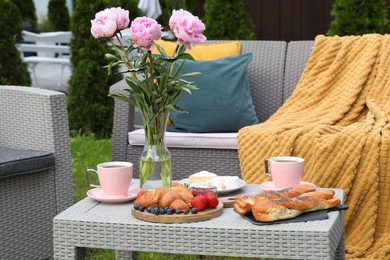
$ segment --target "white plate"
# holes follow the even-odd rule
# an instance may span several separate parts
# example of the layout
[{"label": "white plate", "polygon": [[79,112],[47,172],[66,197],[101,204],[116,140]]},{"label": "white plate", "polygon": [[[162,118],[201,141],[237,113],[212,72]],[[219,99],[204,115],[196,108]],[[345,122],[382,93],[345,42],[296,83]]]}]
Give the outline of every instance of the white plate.
[{"label": "white plate", "polygon": [[[242,188],[247,184],[244,180],[240,179],[239,178],[239,182],[240,182],[238,187],[237,188],[222,190],[217,190],[217,194],[220,195],[225,195],[233,192]],[[188,179],[188,178],[184,179],[181,180],[177,182],[181,184],[187,183]]]},{"label": "white plate", "polygon": [[140,189],[141,188],[134,187],[130,187],[128,193],[129,194],[125,197],[114,198],[110,197],[106,197],[102,189],[100,188],[96,188],[92,189],[87,192],[87,196],[95,200],[100,202],[111,203],[119,203],[129,201],[135,199]]},{"label": "white plate", "polygon": [[[269,182],[265,182],[261,184],[260,183],[260,188],[263,190],[281,190],[284,188],[276,188],[274,183],[272,182],[274,181],[267,181]],[[301,181],[300,184],[310,184],[314,186],[315,189],[316,187],[316,185],[312,183],[303,181]]]}]

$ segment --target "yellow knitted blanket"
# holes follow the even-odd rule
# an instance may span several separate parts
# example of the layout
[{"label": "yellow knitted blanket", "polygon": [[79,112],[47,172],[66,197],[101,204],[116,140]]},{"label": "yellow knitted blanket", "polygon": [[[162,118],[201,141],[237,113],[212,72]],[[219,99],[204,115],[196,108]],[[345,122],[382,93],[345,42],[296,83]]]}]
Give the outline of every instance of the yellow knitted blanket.
[{"label": "yellow knitted blanket", "polygon": [[263,160],[272,156],[291,155],[305,158],[305,171],[303,179],[314,183],[320,187],[335,187],[343,189],[349,209],[345,212],[346,242],[347,258],[390,259],[390,130],[390,35],[369,34],[362,36],[334,37],[317,36],[312,53],[295,91],[282,107],[266,122],[241,129],[238,136],[239,155],[243,179],[250,183],[260,183],[271,180],[264,174]]}]

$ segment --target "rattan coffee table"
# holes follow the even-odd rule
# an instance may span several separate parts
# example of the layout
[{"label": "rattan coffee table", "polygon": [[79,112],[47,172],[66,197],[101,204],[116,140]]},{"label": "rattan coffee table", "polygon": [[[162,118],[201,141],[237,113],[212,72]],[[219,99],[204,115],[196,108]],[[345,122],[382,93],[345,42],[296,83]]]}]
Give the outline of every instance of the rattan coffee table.
[{"label": "rattan coffee table", "polygon": [[[103,248],[117,250],[117,259],[131,259],[131,251],[161,252],[182,254],[273,258],[292,259],[344,259],[344,223],[343,213],[338,211],[328,213],[329,219],[323,220],[262,226],[254,225],[230,208],[225,209],[222,215],[213,219],[200,222],[176,224],[168,224],[145,222],[134,218],[131,214],[131,203],[117,204],[107,204],[96,202],[89,198],[85,198],[55,217],[53,226],[54,232],[54,259],[78,259],[83,258],[84,248]],[[247,185],[246,187],[227,196],[234,196],[246,194],[255,194],[261,191],[258,185]],[[343,198],[343,190],[335,189],[337,197]]]}]

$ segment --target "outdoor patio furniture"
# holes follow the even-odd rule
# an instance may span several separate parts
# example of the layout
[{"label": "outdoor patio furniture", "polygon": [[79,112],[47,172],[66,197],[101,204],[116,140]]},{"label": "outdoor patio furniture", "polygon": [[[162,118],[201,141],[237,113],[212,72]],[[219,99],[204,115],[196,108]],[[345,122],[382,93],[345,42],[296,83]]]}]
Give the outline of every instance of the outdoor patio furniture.
[{"label": "outdoor patio furniture", "polygon": [[70,49],[69,45],[72,35],[71,31],[62,31],[42,33],[35,33],[27,31],[23,31],[22,34],[24,42],[16,45],[21,54],[23,61],[27,63],[34,77],[35,86],[40,86],[35,69],[38,64],[48,64],[61,65],[61,72],[58,84],[58,86],[61,86],[63,78],[64,70],[65,66],[71,67],[70,58]]},{"label": "outdoor patio furniture", "polygon": [[[84,248],[106,248],[115,249],[117,253],[116,259],[132,259],[131,251],[156,252],[179,254],[265,258],[298,259],[344,259],[344,220],[342,212],[328,212],[329,219],[304,222],[279,224],[262,226],[253,224],[230,208],[224,208],[222,215],[206,221],[174,224],[155,223],[142,221],[133,217],[131,213],[132,203],[112,204],[99,203],[90,198],[86,198],[55,217],[54,222],[54,259],[83,259],[85,252]],[[258,185],[252,184],[239,191],[235,192],[234,196],[257,193],[261,190]],[[342,189],[335,189],[336,195],[343,200],[343,193]]]},{"label": "outdoor patio furniture", "polygon": [[[251,93],[257,116],[260,122],[267,120],[284,102],[292,93],[304,69],[312,49],[313,41],[297,41],[287,43],[283,41],[241,41],[241,53],[253,53],[253,60],[249,64],[247,72],[250,82]],[[221,175],[234,175],[240,173],[240,166],[238,158],[236,133],[223,133],[218,135],[206,133],[202,134],[196,133],[167,133],[166,140],[168,148],[172,155],[173,178],[180,179],[185,178],[198,171],[205,170]],[[138,173],[138,163],[144,144],[129,145],[129,133],[137,128],[142,128],[142,123],[136,109],[127,103],[115,99],[115,110],[114,114],[112,155],[114,160],[126,160],[134,163],[136,177]],[[122,80],[111,87],[110,93],[119,92],[126,94],[122,90],[127,87],[126,82]],[[214,141],[219,140],[221,144],[228,144],[227,147],[210,146],[208,140]],[[200,147],[195,140],[205,140]],[[173,146],[168,144],[175,140],[179,139]],[[136,134],[143,135],[142,129]],[[140,140],[145,139],[141,135]]]},{"label": "outdoor patio furniture", "polygon": [[73,201],[72,178],[66,98],[63,93],[29,87],[9,86],[0,86],[0,231],[0,259],[14,260],[27,259],[48,259],[53,257],[53,239],[52,235],[53,219],[56,215],[72,205]]}]

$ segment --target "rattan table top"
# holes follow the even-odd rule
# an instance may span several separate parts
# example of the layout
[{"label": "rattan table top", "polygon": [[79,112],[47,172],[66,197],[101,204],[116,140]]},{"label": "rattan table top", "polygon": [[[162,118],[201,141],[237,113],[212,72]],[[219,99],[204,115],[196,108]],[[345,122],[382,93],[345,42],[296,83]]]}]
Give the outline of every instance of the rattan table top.
[{"label": "rattan table top", "polygon": [[[230,256],[277,258],[306,259],[332,259],[340,253],[344,245],[344,231],[343,214],[339,212],[328,212],[329,219],[323,220],[262,226],[254,225],[230,208],[225,209],[222,215],[216,218],[201,222],[174,224],[155,223],[142,221],[134,218],[131,214],[131,203],[117,204],[106,204],[97,202],[89,198],[85,198],[55,217],[54,222],[54,237],[55,259],[72,259],[76,257],[78,247],[109,248],[117,250],[178,253],[183,254]],[[226,196],[235,196],[247,194],[255,194],[261,191],[259,185],[247,185],[242,189]],[[336,189],[336,196],[343,198],[343,190]]]}]

